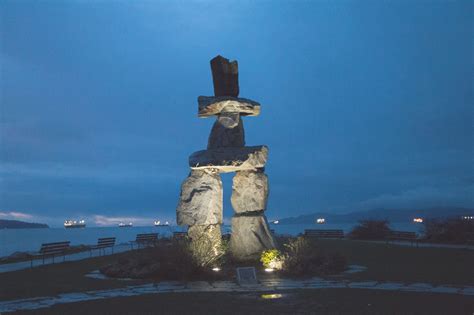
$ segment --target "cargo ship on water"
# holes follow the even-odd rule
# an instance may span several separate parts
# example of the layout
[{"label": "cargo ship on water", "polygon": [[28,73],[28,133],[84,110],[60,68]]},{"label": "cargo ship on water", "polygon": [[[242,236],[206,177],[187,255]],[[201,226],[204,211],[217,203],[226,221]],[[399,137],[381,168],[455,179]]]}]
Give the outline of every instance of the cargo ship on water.
[{"label": "cargo ship on water", "polygon": [[132,227],[133,226],[132,222],[128,223],[125,223],[121,222],[117,225],[122,228],[128,227]]},{"label": "cargo ship on water", "polygon": [[67,228],[85,228],[86,226],[86,224],[84,220],[78,220],[80,221],[72,220],[66,220],[64,223],[64,227]]},{"label": "cargo ship on water", "polygon": [[154,220],[154,226],[169,226],[169,222],[167,221],[166,220],[163,224],[160,220],[156,220],[155,222]]}]

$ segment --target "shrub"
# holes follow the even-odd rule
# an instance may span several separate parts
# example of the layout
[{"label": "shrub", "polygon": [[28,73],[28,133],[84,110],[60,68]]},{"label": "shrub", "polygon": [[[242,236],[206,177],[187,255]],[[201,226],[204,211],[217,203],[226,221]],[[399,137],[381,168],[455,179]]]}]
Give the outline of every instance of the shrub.
[{"label": "shrub", "polygon": [[437,219],[430,219],[424,221],[424,239],[428,241],[435,242],[458,243],[466,243],[472,239],[474,235],[474,223],[472,220],[452,219],[447,219],[443,220]]},{"label": "shrub", "polygon": [[193,240],[188,242],[184,243],[186,249],[188,253],[191,253],[191,256],[195,264],[201,267],[213,267],[221,265],[227,251],[227,247],[228,242],[224,240],[221,241],[220,245],[216,245],[211,242],[206,238],[202,237],[203,238]]},{"label": "shrub", "polygon": [[[211,271],[213,264],[219,264],[218,259],[209,259],[204,265],[195,257],[190,249],[192,243],[188,240],[183,241],[175,241],[165,244],[158,244],[156,247],[143,249],[138,251],[133,251],[128,254],[114,263],[103,267],[99,270],[104,274],[111,277],[128,278],[145,278],[159,280],[189,280],[198,279],[203,277],[207,279],[211,278],[219,277],[219,275]],[[218,258],[222,259],[223,255]]]},{"label": "shrub", "polygon": [[326,255],[319,249],[315,240],[302,237],[297,237],[299,238],[289,240],[288,244],[284,244],[283,265],[284,273],[296,276],[311,276],[335,273],[345,270],[347,263],[345,257],[338,254]]},{"label": "shrub", "polygon": [[265,268],[271,268],[279,270],[282,269],[284,260],[280,251],[276,249],[270,249],[272,250],[267,250],[262,252],[260,260]]},{"label": "shrub", "polygon": [[390,234],[391,230],[389,227],[389,222],[386,220],[363,220],[358,222],[360,224],[353,228],[353,230],[349,233],[349,237],[353,239],[373,240],[380,239],[384,239]]}]

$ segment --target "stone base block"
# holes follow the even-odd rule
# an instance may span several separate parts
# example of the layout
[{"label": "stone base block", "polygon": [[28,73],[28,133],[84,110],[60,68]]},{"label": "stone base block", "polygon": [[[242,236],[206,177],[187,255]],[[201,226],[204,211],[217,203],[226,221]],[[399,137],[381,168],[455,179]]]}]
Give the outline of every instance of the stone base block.
[{"label": "stone base block", "polygon": [[190,248],[193,255],[197,262],[202,266],[211,266],[223,255],[222,240],[220,225],[209,225],[205,226],[199,225],[190,226],[188,230],[188,236],[190,239]]},{"label": "stone base block", "polygon": [[276,243],[269,229],[265,215],[259,215],[257,216],[237,216],[232,218],[232,231],[230,245],[230,250],[234,258],[238,260],[246,260],[260,257],[261,254],[264,250],[276,248]]}]

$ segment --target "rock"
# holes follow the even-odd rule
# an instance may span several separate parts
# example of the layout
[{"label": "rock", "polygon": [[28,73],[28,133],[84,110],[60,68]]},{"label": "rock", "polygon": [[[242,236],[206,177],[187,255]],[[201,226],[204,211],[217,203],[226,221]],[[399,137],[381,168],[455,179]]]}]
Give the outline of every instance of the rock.
[{"label": "rock", "polygon": [[237,97],[239,93],[238,74],[238,61],[233,61],[231,62],[227,59],[219,55],[210,61],[214,87],[214,92],[215,96],[230,96]]},{"label": "rock", "polygon": [[198,117],[208,117],[213,115],[217,115],[223,112],[229,113],[234,112],[244,116],[256,116],[260,114],[260,105],[259,103],[249,99],[232,97],[228,96],[215,97],[199,96],[198,99]]},{"label": "rock", "polygon": [[191,241],[190,246],[191,251],[198,264],[202,266],[212,266],[214,262],[222,256],[224,252],[222,245],[222,241],[221,230],[219,225],[209,225],[205,226],[201,225],[197,225],[193,226],[190,226],[188,230],[188,235]]},{"label": "rock", "polygon": [[266,209],[269,190],[268,187],[268,180],[267,175],[260,171],[238,171],[233,179],[231,202],[232,206],[236,213],[250,212],[255,211],[262,211]]},{"label": "rock", "polygon": [[217,121],[224,127],[228,129],[230,129],[234,128],[238,126],[241,120],[240,119],[240,114],[236,112],[223,112],[218,115]]},{"label": "rock", "polygon": [[235,125],[235,117],[232,115],[219,115],[214,124],[209,137],[208,144],[208,149],[212,149],[226,147],[245,147],[245,137],[244,132],[243,121],[239,117],[239,113],[234,113],[237,117],[237,122]]},{"label": "rock", "polygon": [[218,224],[222,223],[222,209],[223,199],[222,182],[218,173],[211,170],[207,171],[197,170],[193,170],[188,177],[183,183],[181,189],[180,200],[177,209],[177,221],[178,225],[203,225]]},{"label": "rock", "polygon": [[258,258],[264,250],[276,248],[276,244],[270,231],[268,225],[265,215],[258,215],[256,216],[236,216],[232,218],[232,231],[230,245],[230,249],[232,256],[238,260],[245,260]]},{"label": "rock", "polygon": [[125,278],[142,279],[152,277],[157,274],[161,270],[161,266],[160,262],[148,260],[142,260],[138,258],[131,258],[124,261],[118,261],[111,264],[105,266],[100,269],[100,272],[104,275],[108,277],[117,278]]},{"label": "rock", "polygon": [[254,146],[250,147],[237,148],[233,147],[220,148],[198,151],[192,154],[189,158],[189,164],[192,170],[209,169],[215,169],[223,173],[228,172],[247,170],[255,170],[264,167],[268,154],[268,148],[265,146]]}]

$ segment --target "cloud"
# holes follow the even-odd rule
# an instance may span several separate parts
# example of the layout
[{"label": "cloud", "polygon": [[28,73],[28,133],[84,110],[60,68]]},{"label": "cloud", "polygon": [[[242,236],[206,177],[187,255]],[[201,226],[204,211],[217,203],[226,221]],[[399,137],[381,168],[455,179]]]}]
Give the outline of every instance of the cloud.
[{"label": "cloud", "polygon": [[368,199],[357,204],[356,207],[359,210],[363,210],[379,208],[410,208],[421,207],[444,206],[470,206],[474,205],[474,185],[467,185],[465,186],[441,186],[437,187],[431,186],[425,186],[419,187],[396,194],[382,194],[376,197]]},{"label": "cloud", "polygon": [[13,219],[29,219],[33,218],[33,216],[29,214],[20,212],[15,212],[11,211],[13,212],[0,212],[0,218]]}]

